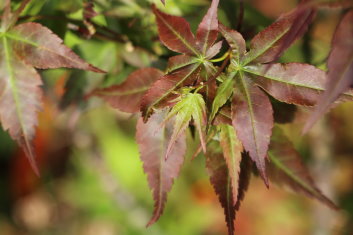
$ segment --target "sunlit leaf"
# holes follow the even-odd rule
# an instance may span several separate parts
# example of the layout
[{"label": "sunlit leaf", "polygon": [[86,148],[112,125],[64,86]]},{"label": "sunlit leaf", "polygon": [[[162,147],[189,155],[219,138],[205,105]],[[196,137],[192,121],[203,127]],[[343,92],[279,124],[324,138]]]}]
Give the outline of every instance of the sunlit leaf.
[{"label": "sunlit leaf", "polygon": [[192,118],[199,133],[201,144],[204,152],[206,152],[206,142],[205,138],[204,127],[206,123],[206,110],[205,103],[203,99],[202,95],[195,93],[188,93],[187,95],[182,95],[181,99],[172,109],[168,114],[164,122],[168,121],[171,118],[175,116],[175,121],[173,133],[167,150],[166,157],[167,158],[170,152],[174,146],[175,142],[179,137],[185,130],[189,124]]},{"label": "sunlit leaf", "polygon": [[183,162],[186,149],[185,137],[184,133],[181,133],[174,144],[176,146],[170,151],[168,159],[165,159],[168,144],[170,141],[173,130],[173,126],[171,122],[167,122],[162,128],[160,124],[165,119],[167,112],[166,110],[157,112],[151,116],[147,123],[143,122],[142,118],[140,118],[137,124],[137,128],[136,139],[138,143],[144,170],[147,175],[149,185],[153,193],[153,196],[155,203],[153,215],[147,225],[148,227],[157,221],[163,212],[167,198],[167,194],[171,189],[174,181],[178,176]]}]

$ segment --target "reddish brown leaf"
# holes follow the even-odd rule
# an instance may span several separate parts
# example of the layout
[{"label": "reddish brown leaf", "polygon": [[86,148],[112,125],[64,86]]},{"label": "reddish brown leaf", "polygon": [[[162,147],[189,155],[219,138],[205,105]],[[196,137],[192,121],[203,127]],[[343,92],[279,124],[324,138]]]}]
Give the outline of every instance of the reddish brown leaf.
[{"label": "reddish brown leaf", "polygon": [[18,142],[20,146],[24,149],[29,159],[31,166],[38,176],[40,174],[35,162],[35,157],[32,148],[32,140],[35,134],[35,128],[38,123],[37,118],[37,113],[42,107],[41,101],[42,93],[40,87],[42,84],[39,74],[34,69],[13,56],[10,50],[10,44],[6,38],[2,38],[3,42],[0,46],[0,112],[0,118],[3,129],[9,131],[11,137]]},{"label": "reddish brown leaf", "polygon": [[233,191],[228,168],[224,157],[221,150],[216,142],[214,141],[210,143],[208,152],[206,154],[206,167],[208,171],[210,178],[211,183],[218,197],[221,204],[224,209],[225,219],[227,224],[228,230],[228,235],[234,235],[234,222],[236,215],[236,211],[239,210],[242,199],[243,200],[244,196],[249,184],[250,180],[251,167],[251,163],[248,157],[242,157],[240,168],[241,168],[239,177],[239,181],[236,186],[238,192],[236,200],[233,197],[232,191]]},{"label": "reddish brown leaf", "polygon": [[155,206],[153,215],[147,226],[151,225],[158,220],[162,213],[167,199],[167,193],[171,190],[174,180],[178,177],[180,169],[184,160],[184,155],[186,150],[185,135],[181,134],[175,144],[175,148],[170,153],[168,159],[165,160],[165,155],[168,143],[171,137],[173,129],[173,125],[169,122],[161,128],[161,123],[166,116],[167,112],[165,110],[154,113],[146,124],[143,121],[141,117],[137,124],[137,130],[136,137],[143,164],[144,170],[147,175],[149,185],[153,193],[153,197],[155,201]]},{"label": "reddish brown leaf", "polygon": [[298,153],[294,148],[288,139],[283,133],[279,127],[275,127],[273,130],[272,140],[270,145],[269,154],[270,163],[268,165],[268,174],[271,180],[279,185],[288,187],[295,192],[302,193],[308,196],[316,199],[328,206],[334,209],[337,209],[336,205],[329,199],[323,195],[321,191],[316,187],[313,180],[310,175],[308,170],[302,162],[300,157]]},{"label": "reddish brown leaf", "polygon": [[158,27],[159,37],[163,44],[171,50],[178,52],[183,53],[190,55],[199,55],[200,51],[198,50],[195,38],[191,31],[189,23],[183,18],[166,14],[158,10],[154,4],[152,8],[155,15]]},{"label": "reddish brown leaf", "polygon": [[242,78],[241,87],[241,91],[237,90],[234,94],[232,106],[232,122],[237,134],[243,145],[245,150],[248,151],[251,158],[256,164],[258,170],[266,185],[268,186],[268,181],[265,169],[265,160],[267,156],[267,152],[273,125],[273,112],[271,104],[266,94],[259,88]]},{"label": "reddish brown leaf", "polygon": [[282,17],[277,21],[259,33],[251,40],[249,53],[247,53],[243,60],[243,64],[245,65],[249,63],[268,63],[273,61],[286,49],[297,39],[305,32],[308,24],[314,16],[315,12],[309,10],[300,12],[300,16],[298,20],[298,12],[295,11],[289,14]]},{"label": "reddish brown leaf", "polygon": [[224,42],[220,41],[218,42],[213,45],[207,50],[206,55],[205,54],[206,59],[210,59],[217,55],[220,51],[223,43]]},{"label": "reddish brown leaf", "polygon": [[344,17],[338,26],[333,38],[332,47],[327,63],[328,71],[327,77],[326,90],[320,99],[315,111],[309,119],[305,125],[304,132],[308,131],[313,124],[329,109],[331,105],[343,92],[348,91],[353,84],[353,10],[350,10]]},{"label": "reddish brown leaf", "polygon": [[172,71],[177,70],[189,65],[196,63],[198,61],[196,57],[185,55],[178,55],[169,58],[167,68],[167,73],[174,72]]},{"label": "reddish brown leaf", "polygon": [[156,108],[165,106],[170,105],[169,101],[173,100],[177,96],[173,92],[182,85],[189,85],[194,82],[197,78],[197,73],[199,66],[198,64],[193,64],[175,72],[164,76],[160,79],[155,82],[142,99],[141,108],[142,113],[145,121],[147,120],[150,115],[153,111],[153,108]]},{"label": "reddish brown leaf", "polygon": [[137,70],[128,76],[128,77],[123,83],[119,85],[115,85],[111,87],[94,91],[92,95],[97,95],[101,97],[107,101],[112,107],[119,109],[125,112],[134,113],[139,111],[141,104],[141,100],[143,96],[154,82],[163,76],[163,72],[157,69],[153,68],[145,68]]},{"label": "reddish brown leaf", "polygon": [[325,72],[311,65],[298,63],[289,63],[287,64],[273,64],[269,67],[266,65],[246,66],[245,71],[252,76],[255,82],[275,98],[283,102],[294,104],[312,106],[318,102],[320,95],[323,91],[326,78]]},{"label": "reddish brown leaf", "polygon": [[[293,22],[290,28],[281,41],[278,46],[280,48],[278,48],[276,53],[273,57],[271,61],[276,61],[285,50],[290,47],[291,44],[299,38],[306,32],[308,27],[312,22],[314,19],[315,14],[316,15],[316,8],[302,7],[299,5],[291,17],[294,17]],[[271,66],[273,65],[269,65],[269,67]]]},{"label": "reddish brown leaf", "polygon": [[198,27],[196,36],[197,42],[198,45],[203,55],[206,55],[207,50],[213,45],[217,38],[218,34],[218,21],[217,12],[219,1],[220,0],[212,0],[212,2],[211,6],[201,22]]},{"label": "reddish brown leaf", "polygon": [[240,58],[242,58],[246,51],[246,44],[244,39],[240,33],[234,30],[229,29],[225,26],[221,24],[219,24],[219,29],[221,33],[226,40],[230,46],[232,50],[232,52],[235,58],[236,58],[238,62]]},{"label": "reddish brown leaf", "polygon": [[4,12],[2,16],[2,22],[1,26],[3,31],[7,31],[10,28],[17,22],[19,16],[31,0],[24,0],[22,1],[20,6],[17,8],[15,12],[11,12],[11,0],[5,0],[5,5]]},{"label": "reddish brown leaf", "polygon": [[47,28],[37,23],[30,22],[19,25],[10,30],[6,35],[10,38],[13,44],[13,48],[16,54],[27,63],[32,65],[37,68],[43,69],[52,68],[61,68],[59,67],[75,68],[97,72],[105,72],[87,63],[80,58],[67,47],[64,45],[62,40]]},{"label": "reddish brown leaf", "polygon": [[[234,223],[236,210],[234,205],[237,202],[233,199],[232,192],[233,190],[226,162],[220,150],[211,145],[206,154],[206,165],[208,172],[210,176],[210,181],[218,197],[221,204],[224,209],[225,217],[228,229],[228,235],[234,235]],[[211,144],[215,144],[214,142]]]}]

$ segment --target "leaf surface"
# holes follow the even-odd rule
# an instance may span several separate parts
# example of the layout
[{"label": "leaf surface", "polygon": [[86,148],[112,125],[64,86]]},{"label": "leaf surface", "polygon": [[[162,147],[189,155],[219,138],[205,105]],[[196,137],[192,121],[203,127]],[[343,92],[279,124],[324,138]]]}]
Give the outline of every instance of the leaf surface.
[{"label": "leaf surface", "polygon": [[146,124],[143,121],[141,117],[137,124],[137,128],[136,139],[139,146],[139,149],[144,170],[147,175],[149,186],[151,188],[155,202],[153,215],[147,225],[149,226],[156,222],[162,214],[167,198],[167,194],[171,189],[174,181],[178,176],[184,160],[184,156],[186,149],[185,136],[182,132],[175,143],[175,148],[170,153],[168,159],[165,159],[168,144],[170,140],[173,130],[173,126],[171,122],[167,122],[161,129],[160,123],[165,119],[167,112],[165,110],[154,113]]},{"label": "leaf surface", "polygon": [[[295,12],[288,15],[282,17],[278,20],[259,33],[251,40],[250,45],[250,50],[244,58],[242,63],[245,65],[249,63],[268,63],[273,61],[286,49],[297,39],[305,32],[307,24],[305,22],[313,17],[311,11],[307,11],[305,15],[299,19],[297,19],[297,13]],[[301,27],[293,27],[296,25],[303,26]],[[295,29],[293,32],[293,28]]]},{"label": "leaf surface", "polygon": [[200,48],[203,55],[206,55],[207,50],[213,45],[217,38],[218,32],[218,19],[217,12],[219,1],[220,0],[212,0],[212,2],[211,6],[201,22],[198,27],[196,37],[198,45]]},{"label": "leaf surface", "polygon": [[275,98],[283,102],[301,105],[311,106],[317,103],[321,94],[324,90],[326,77],[325,72],[312,66],[307,64],[295,63],[281,64],[275,63],[268,67],[267,65],[245,66],[245,72],[249,73],[253,77],[255,82]]},{"label": "leaf surface", "polygon": [[67,47],[63,45],[63,41],[51,31],[47,28],[37,23],[30,22],[18,25],[5,34],[13,42],[13,49],[17,55],[27,63],[37,68],[42,69],[66,67],[69,68],[76,68],[84,70],[89,70],[95,72],[100,72],[105,72],[87,63],[80,58]]},{"label": "leaf surface", "polygon": [[205,138],[204,127],[206,123],[206,106],[202,96],[203,95],[191,93],[185,95],[185,97],[182,96],[181,100],[176,104],[168,114],[164,122],[168,121],[171,118],[175,116],[175,121],[173,133],[166,152],[166,158],[167,158],[175,143],[175,142],[188,126],[192,118],[199,133],[202,148],[205,153],[206,151],[206,145]]},{"label": "leaf surface", "polygon": [[288,139],[283,133],[279,127],[275,127],[273,130],[272,140],[270,145],[269,154],[270,163],[268,165],[268,172],[270,180],[280,185],[286,186],[290,188],[295,192],[299,192],[316,199],[328,206],[334,209],[338,209],[333,202],[322,194],[322,193],[315,185],[313,180],[310,175],[308,170],[302,162],[300,157],[298,153],[294,148]]},{"label": "leaf surface", "polygon": [[94,91],[93,94],[101,97],[109,103],[113,107],[121,110],[125,112],[134,113],[139,111],[141,104],[141,100],[143,96],[154,82],[163,76],[163,72],[157,69],[153,68],[145,68],[137,70],[128,76],[126,80],[120,85],[115,85],[111,87]]},{"label": "leaf surface", "polygon": [[271,104],[266,94],[259,88],[252,84],[243,77],[241,79],[239,90],[234,93],[232,107],[232,122],[238,137],[241,141],[246,151],[248,151],[251,158],[255,163],[259,172],[265,183],[268,187],[268,181],[265,169],[265,162],[273,124],[273,112]]},{"label": "leaf surface", "polygon": [[153,113],[153,109],[163,106],[167,106],[169,101],[173,100],[177,96],[173,92],[183,85],[189,85],[197,79],[196,75],[200,64],[193,64],[180,70],[175,71],[174,73],[168,74],[164,76],[155,82],[144,96],[141,103],[141,110],[145,121],[147,120],[151,113]]},{"label": "leaf surface", "polygon": [[231,96],[233,92],[234,87],[234,80],[231,76],[230,78],[225,78],[225,79],[222,83],[217,89],[216,95],[213,101],[212,105],[212,109],[211,113],[209,117],[209,122],[212,122],[218,111],[228,100]]},{"label": "leaf surface", "polygon": [[327,62],[328,72],[327,77],[326,90],[320,99],[320,101],[317,106],[316,109],[307,122],[305,126],[304,131],[305,132],[328,110],[333,102],[344,92],[349,90],[349,88],[353,86],[353,16],[353,9],[344,16],[342,20],[338,26],[333,39],[332,48]]},{"label": "leaf surface", "polygon": [[211,146],[206,154],[206,166],[210,177],[210,181],[218,197],[222,207],[224,208],[225,219],[227,224],[228,230],[228,235],[234,235],[234,222],[236,214],[235,206],[233,205],[237,202],[234,201],[232,191],[233,193],[232,185],[229,174],[227,165],[222,153],[220,150],[216,150],[215,147]]},{"label": "leaf surface", "polygon": [[[220,126],[220,144],[223,150],[224,157],[227,164],[228,169],[228,173],[231,181],[232,187],[232,194],[234,199],[238,198],[238,190],[239,180],[240,168],[240,164],[242,157],[242,153],[243,149],[242,145],[238,139],[235,132],[234,127],[229,125],[224,124]],[[237,201],[233,201],[235,207],[236,202]]]},{"label": "leaf surface", "polygon": [[225,26],[223,24],[219,24],[219,29],[221,33],[226,40],[230,46],[232,50],[233,55],[236,59],[237,61],[245,54],[246,50],[246,44],[244,39],[240,33],[234,30],[229,29]]},{"label": "leaf surface", "polygon": [[185,19],[181,17],[169,15],[164,13],[157,9],[155,5],[153,5],[152,8],[155,15],[158,27],[159,37],[163,44],[171,50],[176,52],[183,53],[190,55],[199,55],[200,53],[197,46],[195,38],[191,31],[189,23]]},{"label": "leaf surface", "polygon": [[32,147],[32,140],[35,134],[35,128],[38,123],[37,118],[37,112],[41,109],[42,105],[41,103],[42,93],[40,86],[42,83],[39,75],[35,69],[19,60],[12,52],[11,43],[6,37],[2,37],[0,47],[0,117],[3,128],[9,132],[11,137],[18,142],[20,146],[24,149],[29,159],[31,166],[38,176],[39,172],[35,162],[35,158]]}]

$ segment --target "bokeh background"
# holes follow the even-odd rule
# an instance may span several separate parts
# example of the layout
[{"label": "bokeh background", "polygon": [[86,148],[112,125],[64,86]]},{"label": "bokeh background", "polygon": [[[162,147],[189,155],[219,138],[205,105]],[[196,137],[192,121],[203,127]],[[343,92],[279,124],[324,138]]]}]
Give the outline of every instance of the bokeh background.
[{"label": "bokeh background", "polygon": [[[154,18],[149,7],[152,1],[169,13],[184,16],[195,30],[210,4],[209,0],[168,0],[165,8],[156,0],[93,0],[97,14],[90,23],[83,24],[82,0],[63,1],[59,0],[33,0],[23,14],[21,21],[34,20],[47,26],[62,38],[68,46],[89,62],[107,71],[105,75],[67,69],[40,71],[44,82],[45,106],[41,114],[35,145],[37,160],[42,173],[40,178],[34,175],[24,154],[10,138],[6,132],[0,131],[0,235],[20,234],[137,235],[222,235],[227,233],[222,209],[208,180],[202,154],[193,160],[188,156],[181,172],[170,194],[165,212],[160,221],[149,228],[145,228],[153,209],[153,202],[143,170],[134,136],[137,115],[126,114],[112,109],[100,99],[86,96],[92,89],[121,83],[134,69],[150,66],[164,69],[168,57],[174,55],[159,43]],[[292,123],[281,124],[308,166],[319,188],[340,206],[341,210],[333,211],[315,201],[271,185],[268,190],[258,178],[253,178],[236,220],[236,230],[238,235],[310,235],[353,234],[353,102],[338,105],[316,125],[307,136],[301,136],[301,129],[311,110],[307,108],[298,108]],[[320,10],[315,20],[304,37],[296,43],[279,59],[283,62],[306,62],[326,70],[325,61],[329,52],[332,35],[342,14],[342,9],[325,9]],[[244,21],[240,29],[246,39],[251,39],[255,34],[274,21],[279,15],[292,9],[298,2],[291,0],[250,0],[245,3]],[[238,0],[220,0],[219,16],[223,23],[234,28],[238,27],[239,4]],[[278,103],[278,115],[285,115],[294,108]],[[15,8],[19,1],[12,1]]]}]

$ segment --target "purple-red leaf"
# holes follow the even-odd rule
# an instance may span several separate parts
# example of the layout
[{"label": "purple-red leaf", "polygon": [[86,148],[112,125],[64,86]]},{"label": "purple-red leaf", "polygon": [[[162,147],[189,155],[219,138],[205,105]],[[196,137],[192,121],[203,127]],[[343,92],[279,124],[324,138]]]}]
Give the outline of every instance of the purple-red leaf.
[{"label": "purple-red leaf", "polygon": [[183,53],[190,55],[199,55],[200,53],[197,46],[195,37],[191,31],[189,23],[185,19],[181,17],[169,15],[159,11],[155,5],[153,5],[152,8],[155,15],[158,27],[159,37],[163,44],[171,50],[176,52]]},{"label": "purple-red leaf", "polygon": [[225,217],[228,229],[228,235],[234,235],[234,223],[235,217],[236,212],[234,204],[236,204],[236,200],[233,199],[233,193],[232,185],[229,174],[227,165],[225,160],[221,151],[214,150],[215,147],[211,146],[206,154],[206,165],[208,172],[210,176],[210,181],[218,197],[221,204],[224,209]]},{"label": "purple-red leaf", "polygon": [[35,162],[35,157],[32,148],[32,140],[35,134],[35,128],[38,123],[37,118],[37,112],[41,109],[42,105],[41,103],[42,93],[40,87],[42,83],[39,75],[35,69],[21,61],[11,52],[11,46],[7,39],[3,36],[0,46],[0,118],[3,129],[9,131],[11,137],[19,143],[26,153],[33,169],[39,176],[39,171]]},{"label": "purple-red leaf", "polygon": [[153,193],[153,196],[155,203],[153,215],[147,226],[149,226],[156,222],[162,214],[167,198],[167,193],[171,190],[174,180],[178,177],[180,169],[184,160],[184,155],[186,150],[185,135],[181,134],[175,143],[175,147],[170,153],[168,159],[165,159],[166,150],[173,131],[173,127],[172,123],[168,122],[161,128],[161,122],[165,119],[167,112],[166,110],[157,112],[151,116],[147,123],[143,122],[142,118],[140,118],[137,124],[137,130],[136,137],[140,152],[144,170],[147,175],[149,185]]},{"label": "purple-red leaf", "polygon": [[210,177],[210,181],[218,197],[221,204],[224,209],[225,219],[227,224],[228,230],[228,235],[234,235],[235,230],[234,226],[234,222],[236,215],[236,211],[239,210],[242,199],[243,201],[244,196],[249,184],[250,180],[251,167],[251,163],[248,157],[242,157],[240,165],[240,170],[239,181],[236,185],[237,191],[237,197],[233,199],[233,188],[228,167],[224,157],[221,150],[218,145],[218,143],[213,141],[209,146],[208,151],[206,154],[206,167],[208,171]]},{"label": "purple-red leaf", "polygon": [[176,70],[180,69],[184,67],[198,62],[197,58],[192,56],[184,55],[178,55],[169,58],[167,68],[167,73],[170,73]]},{"label": "purple-red leaf", "polygon": [[206,55],[207,50],[213,45],[217,38],[218,34],[218,21],[217,12],[219,1],[220,0],[212,0],[212,2],[211,6],[201,22],[198,27],[196,37],[198,46],[199,46],[203,55]]},{"label": "purple-red leaf", "polygon": [[262,90],[243,78],[241,80],[240,90],[236,90],[233,96],[232,111],[232,122],[238,137],[241,141],[246,151],[248,151],[251,158],[256,164],[258,170],[266,185],[268,186],[268,181],[265,169],[265,162],[267,155],[268,146],[270,142],[270,138],[273,125],[273,112],[271,104],[268,97]]},{"label": "purple-red leaf", "polygon": [[327,77],[326,90],[320,99],[315,111],[311,116],[305,125],[304,132],[310,129],[311,126],[329,109],[331,105],[341,94],[349,89],[353,84],[353,10],[350,10],[344,17],[338,26],[333,38],[332,47],[327,63],[328,71]]},{"label": "purple-red leaf", "polygon": [[142,99],[141,108],[142,113],[145,121],[147,120],[149,116],[153,113],[154,108],[162,107],[170,105],[169,101],[173,100],[177,96],[173,92],[178,88],[183,85],[189,85],[194,82],[197,77],[196,75],[200,64],[193,64],[182,69],[178,70],[173,73],[164,76],[155,82]]},{"label": "purple-red leaf", "polygon": [[228,43],[232,50],[232,52],[235,58],[236,58],[238,62],[240,58],[242,58],[246,51],[246,44],[244,39],[240,33],[234,30],[229,29],[225,26],[223,24],[219,24],[219,29],[221,33]]},{"label": "purple-red leaf", "polygon": [[333,209],[337,209],[337,207],[331,200],[324,196],[320,190],[316,187],[313,180],[310,175],[308,170],[302,162],[299,154],[294,148],[288,139],[283,133],[279,127],[275,127],[273,130],[272,140],[270,145],[269,154],[270,163],[268,165],[268,173],[270,180],[282,186],[282,185],[290,188],[293,192],[302,193],[308,196],[316,199]]},{"label": "purple-red leaf", "polygon": [[287,15],[283,16],[277,21],[259,33],[251,40],[250,47],[250,51],[246,55],[243,60],[243,64],[245,65],[249,63],[268,63],[273,61],[286,49],[297,39],[305,32],[309,21],[310,23],[314,16],[315,12],[309,9],[305,11],[300,11],[300,16],[298,20],[298,12],[295,11]]},{"label": "purple-red leaf", "polygon": [[134,113],[140,111],[141,101],[143,96],[154,82],[163,76],[163,72],[157,69],[153,68],[144,68],[136,71],[129,75],[123,83],[119,85],[115,85],[111,87],[94,91],[92,95],[97,95],[101,97],[109,103],[113,107],[121,110],[125,112]]},{"label": "purple-red leaf", "polygon": [[18,25],[5,34],[12,41],[13,49],[17,55],[27,63],[37,68],[43,69],[64,67],[71,68],[76,68],[84,70],[89,70],[95,72],[105,72],[87,63],[80,58],[67,47],[63,45],[63,41],[51,31],[47,28],[37,23],[30,22]]},{"label": "purple-red leaf", "polygon": [[300,105],[312,106],[316,104],[319,99],[320,95],[324,90],[324,86],[326,78],[325,72],[311,65],[298,63],[279,64],[275,63],[269,67],[266,65],[246,66],[245,70],[253,79],[255,83],[260,86],[275,98],[283,102]]}]

